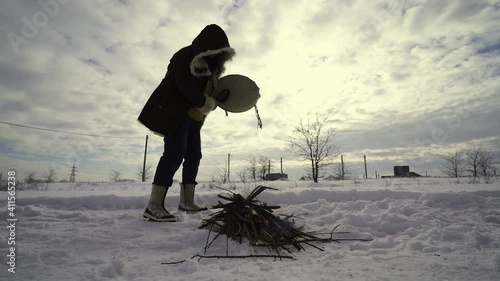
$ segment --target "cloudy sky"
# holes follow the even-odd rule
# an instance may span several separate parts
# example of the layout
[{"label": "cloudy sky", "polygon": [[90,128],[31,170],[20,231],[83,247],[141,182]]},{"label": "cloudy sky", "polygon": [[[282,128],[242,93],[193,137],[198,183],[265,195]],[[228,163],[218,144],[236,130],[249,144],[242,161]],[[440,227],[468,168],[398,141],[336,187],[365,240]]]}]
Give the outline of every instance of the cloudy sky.
[{"label": "cloudy sky", "polygon": [[258,129],[254,111],[226,116],[220,108],[210,115],[202,130],[203,154],[199,180],[209,180],[214,171],[224,166],[230,152],[233,175],[247,165],[247,159],[264,155],[271,158],[275,171],[279,171],[279,160],[283,157],[284,171],[293,179],[306,174],[307,162],[301,162],[290,152],[288,143],[294,127],[310,113],[331,112],[331,126],[335,129],[347,167],[362,178],[362,156],[367,155],[369,173],[392,174],[393,165],[409,165],[414,172],[439,175],[439,154],[459,148],[481,145],[494,151],[500,151],[500,1],[459,0],[455,1],[393,0],[356,1],[340,0],[291,0],[287,1],[261,0],[181,0],[177,1],[101,0],[84,1],[66,0],[14,0],[0,2],[0,122],[82,134],[86,136],[31,129],[0,123],[0,172],[16,169],[21,178],[27,170],[42,175],[50,165],[58,170],[58,179],[67,179],[74,162],[78,168],[77,180],[107,180],[112,169],[121,171],[124,178],[135,178],[143,159],[145,136],[149,133],[148,162],[154,169],[163,150],[162,140],[135,121],[143,105],[164,76],[170,58],[179,49],[189,44],[205,25],[215,23],[224,28],[237,55],[227,66],[226,74],[243,74],[252,78],[260,86],[262,98],[257,102],[264,129]]}]

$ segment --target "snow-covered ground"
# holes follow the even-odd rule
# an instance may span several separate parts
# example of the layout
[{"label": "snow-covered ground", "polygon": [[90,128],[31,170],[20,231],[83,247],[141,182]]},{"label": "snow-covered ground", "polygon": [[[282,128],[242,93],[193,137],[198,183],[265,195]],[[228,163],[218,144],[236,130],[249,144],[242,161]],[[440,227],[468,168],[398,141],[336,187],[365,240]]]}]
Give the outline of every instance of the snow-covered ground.
[{"label": "snow-covered ground", "polygon": [[[156,223],[143,220],[142,212],[149,197],[150,184],[129,182],[115,183],[61,183],[49,185],[46,191],[21,191],[17,193],[15,238],[16,262],[15,274],[8,272],[7,257],[10,251],[6,192],[0,193],[0,219],[5,227],[0,227],[1,280],[235,280],[242,281],[273,280],[399,280],[500,280],[500,182],[489,184],[456,184],[453,180],[433,178],[414,179],[386,179],[334,182],[271,182],[234,185],[235,192],[246,194],[259,184],[278,188],[278,191],[266,191],[258,197],[262,202],[283,207],[275,213],[282,214],[293,214],[302,218],[307,231],[329,232],[340,223],[339,231],[351,232],[348,237],[373,237],[371,242],[349,242],[318,244],[324,251],[309,247],[306,251],[281,254],[294,255],[295,260],[275,260],[268,258],[236,259],[190,259],[197,254],[203,254],[208,231],[197,229],[202,219],[210,217],[211,210],[191,215],[177,212],[179,187],[171,187],[165,205],[179,218],[177,223]],[[200,183],[197,200],[200,204],[211,205],[217,202],[217,194],[227,193]],[[254,248],[244,243],[229,242],[229,255],[269,254],[266,248]],[[205,254],[210,255],[224,255],[226,251],[226,239],[218,239]],[[161,262],[183,261],[178,264],[166,265]],[[233,185],[223,185],[230,189]]]}]

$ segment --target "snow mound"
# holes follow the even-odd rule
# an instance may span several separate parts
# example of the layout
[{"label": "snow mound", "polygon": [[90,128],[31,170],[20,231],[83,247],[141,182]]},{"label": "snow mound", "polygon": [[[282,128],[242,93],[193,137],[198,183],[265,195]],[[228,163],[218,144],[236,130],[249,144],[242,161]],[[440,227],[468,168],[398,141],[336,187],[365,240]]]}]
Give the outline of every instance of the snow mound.
[{"label": "snow mound", "polygon": [[[68,185],[67,191],[62,184],[45,192],[20,192],[16,203],[17,229],[16,252],[17,264],[15,280],[234,280],[236,275],[240,281],[269,280],[400,280],[404,281],[425,280],[500,280],[500,185],[489,187],[487,191],[469,187],[454,191],[452,187],[436,182],[427,184],[406,181],[391,183],[396,189],[361,181],[356,188],[328,185],[273,183],[279,190],[262,193],[258,198],[267,204],[281,206],[275,214],[293,214],[295,223],[303,226],[306,231],[329,233],[337,226],[335,238],[373,238],[370,242],[349,241],[316,245],[323,251],[310,247],[304,252],[281,252],[282,255],[293,255],[297,260],[247,259],[190,259],[195,255],[236,255],[269,254],[268,248],[253,247],[248,244],[218,238],[205,253],[203,248],[214,236],[208,237],[209,231],[198,229],[203,219],[210,217],[214,210],[191,214],[177,212],[179,187],[172,187],[164,204],[179,220],[175,223],[155,223],[144,220],[141,215],[149,196],[149,185],[129,183],[125,185],[95,184]],[[197,195],[198,203],[205,206],[215,205],[219,199],[217,195],[226,191],[201,187]],[[0,253],[8,253],[8,234],[0,235]],[[8,212],[4,200],[0,205],[0,220],[6,221]],[[237,186],[234,191],[242,194],[254,188],[248,186]],[[6,265],[7,255],[2,254],[0,261]],[[162,265],[161,262],[181,262],[174,265]],[[0,276],[12,277],[5,270]],[[425,188],[415,189],[419,184]]]}]

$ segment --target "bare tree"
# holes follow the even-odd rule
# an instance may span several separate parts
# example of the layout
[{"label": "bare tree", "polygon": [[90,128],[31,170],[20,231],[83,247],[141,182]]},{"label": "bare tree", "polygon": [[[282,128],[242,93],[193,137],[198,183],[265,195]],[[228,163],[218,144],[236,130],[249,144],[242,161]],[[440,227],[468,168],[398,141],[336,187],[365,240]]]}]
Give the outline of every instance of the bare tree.
[{"label": "bare tree", "polygon": [[153,168],[149,164],[143,172],[143,166],[139,167],[137,174],[138,178],[142,181],[143,179],[143,173],[144,175],[144,181],[151,179],[152,175],[151,169]]},{"label": "bare tree", "polygon": [[37,182],[36,176],[36,172],[32,171],[27,171],[29,172],[25,172],[25,182],[29,184],[32,184]]},{"label": "bare tree", "polygon": [[38,190],[39,181],[40,180],[36,178],[36,172],[32,171],[28,171],[26,172],[25,173],[25,180],[26,186],[20,188],[20,189],[33,190]]},{"label": "bare tree", "polygon": [[319,172],[325,167],[333,163],[334,158],[338,156],[339,145],[336,140],[336,133],[334,128],[327,128],[329,114],[322,114],[316,113],[314,119],[311,119],[310,113],[305,121],[301,119],[299,125],[295,127],[293,131],[294,135],[290,138],[289,142],[295,154],[306,161],[310,161],[311,175],[314,182],[318,182]]},{"label": "bare tree", "polygon": [[257,177],[258,165],[257,160],[254,156],[249,162],[248,171],[250,175],[250,178],[254,181],[258,180],[257,179]]},{"label": "bare tree", "polygon": [[478,146],[480,147],[473,147],[473,148],[466,151],[465,156],[465,161],[467,165],[467,169],[475,179],[478,175],[478,171],[479,172],[481,156],[484,152],[484,150],[482,146]]},{"label": "bare tree", "polygon": [[344,167],[342,167],[342,162],[341,164],[340,162],[336,164],[334,168],[334,177],[337,179],[341,180],[345,179],[349,179],[351,174],[351,171],[349,170],[347,165],[345,161],[344,163]]},{"label": "bare tree", "polygon": [[113,169],[111,173],[110,174],[110,179],[115,182],[116,182],[120,180],[122,175],[120,171],[117,171]]},{"label": "bare tree", "polygon": [[464,150],[458,149],[457,148],[454,152],[440,155],[440,158],[445,161],[441,168],[441,172],[450,177],[454,177],[457,178],[461,177],[464,169],[465,160],[464,155],[465,157],[465,153]]},{"label": "bare tree", "polygon": [[258,168],[259,174],[262,179],[265,179],[266,173],[270,173],[271,172],[267,170],[270,170],[270,158],[266,156],[262,155],[259,155],[258,162]]},{"label": "bare tree", "polygon": [[225,163],[221,165],[219,165],[216,169],[212,171],[212,177],[211,175],[212,181],[212,182],[225,183],[228,181],[228,174],[227,165],[227,161],[225,161]]},{"label": "bare tree", "polygon": [[343,169],[342,167],[342,163],[337,163],[334,167],[334,171],[333,169],[335,179],[342,180],[345,178],[345,174]]},{"label": "bare tree", "polygon": [[47,183],[52,183],[56,181],[56,175],[57,173],[55,168],[50,166],[49,165],[48,169],[49,170],[42,175],[44,179],[45,179]]},{"label": "bare tree", "polygon": [[248,174],[249,170],[247,169],[243,169],[239,171],[238,170],[237,175],[242,183],[246,183],[248,179]]},{"label": "bare tree", "polygon": [[478,164],[480,173],[486,178],[490,177],[493,173],[494,165],[496,157],[497,156],[493,153],[489,151],[483,150],[481,154],[480,155],[479,162]]}]

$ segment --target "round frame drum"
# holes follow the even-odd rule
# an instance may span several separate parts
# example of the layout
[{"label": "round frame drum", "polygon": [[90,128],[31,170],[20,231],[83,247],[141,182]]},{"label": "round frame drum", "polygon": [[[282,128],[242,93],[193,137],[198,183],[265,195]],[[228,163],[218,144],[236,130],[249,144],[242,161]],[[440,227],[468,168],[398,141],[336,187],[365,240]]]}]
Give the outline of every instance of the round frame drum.
[{"label": "round frame drum", "polygon": [[[259,88],[255,82],[246,76],[236,74],[232,75],[228,75],[223,77],[218,80],[215,92],[219,95],[214,98],[219,101],[219,107],[226,111],[236,113],[244,112],[255,106],[260,97]],[[227,89],[230,92],[223,91]]]}]

